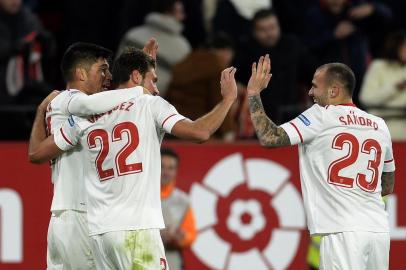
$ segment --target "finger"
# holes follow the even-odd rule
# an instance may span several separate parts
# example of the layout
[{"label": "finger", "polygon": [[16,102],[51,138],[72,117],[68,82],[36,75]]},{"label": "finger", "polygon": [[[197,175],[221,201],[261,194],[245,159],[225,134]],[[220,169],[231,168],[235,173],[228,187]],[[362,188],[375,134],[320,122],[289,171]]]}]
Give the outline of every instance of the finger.
[{"label": "finger", "polygon": [[255,61],[252,65],[252,75],[256,75],[256,71],[257,73],[256,68],[256,63]]},{"label": "finger", "polygon": [[223,70],[221,74],[221,81],[225,81],[225,75],[227,72],[227,68]]},{"label": "finger", "polygon": [[263,64],[264,58],[262,55],[259,59],[259,61],[257,67],[257,75],[261,75],[261,74],[263,71]]},{"label": "finger", "polygon": [[234,79],[235,78],[235,74],[237,70],[238,69],[234,68],[233,69],[230,73],[231,79]]},{"label": "finger", "polygon": [[266,54],[265,60],[264,63],[264,73],[265,75],[269,73],[270,73],[270,69],[271,69],[270,65],[270,61],[269,54]]},{"label": "finger", "polygon": [[265,78],[264,85],[263,83],[264,88],[268,88],[267,87],[272,77],[272,74],[267,74]]},{"label": "finger", "polygon": [[271,58],[269,58],[268,66],[269,70],[268,68],[269,72],[271,72],[271,67],[272,69],[271,64]]},{"label": "finger", "polygon": [[235,67],[231,67],[227,68],[227,72],[226,73],[225,78],[228,82],[230,79],[230,74],[231,70]]}]

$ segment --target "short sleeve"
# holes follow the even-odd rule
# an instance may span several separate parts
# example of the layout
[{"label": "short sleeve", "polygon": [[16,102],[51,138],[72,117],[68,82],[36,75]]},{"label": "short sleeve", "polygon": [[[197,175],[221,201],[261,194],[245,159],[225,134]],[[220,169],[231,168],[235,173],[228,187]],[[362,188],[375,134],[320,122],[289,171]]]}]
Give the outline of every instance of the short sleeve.
[{"label": "short sleeve", "polygon": [[55,143],[61,150],[66,151],[71,149],[75,147],[78,143],[82,133],[81,129],[75,120],[73,116],[70,116],[66,122],[58,129],[54,131],[54,141]]},{"label": "short sleeve", "polygon": [[385,157],[384,161],[383,172],[391,172],[395,171],[395,162],[393,154],[392,145],[391,143],[390,145],[388,145],[386,150]]},{"label": "short sleeve", "polygon": [[281,126],[289,136],[290,141],[292,145],[299,144],[307,143],[311,141],[319,135],[322,130],[323,126],[323,115],[325,110],[326,109],[316,104],[312,106],[312,107],[305,111],[294,119],[288,122],[281,125]]},{"label": "short sleeve", "polygon": [[182,120],[186,118],[185,117],[179,114],[173,105],[172,105],[165,100],[160,97],[150,97],[154,99],[153,100],[151,108],[156,124],[158,127],[168,133],[171,133],[171,131],[173,127],[177,122]]}]

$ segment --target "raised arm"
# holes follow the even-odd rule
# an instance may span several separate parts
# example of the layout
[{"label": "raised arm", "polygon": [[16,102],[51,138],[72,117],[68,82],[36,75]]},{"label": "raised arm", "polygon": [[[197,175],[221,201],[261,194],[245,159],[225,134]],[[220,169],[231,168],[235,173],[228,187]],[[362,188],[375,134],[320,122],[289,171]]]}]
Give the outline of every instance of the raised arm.
[{"label": "raised arm", "polygon": [[381,185],[382,187],[381,195],[384,196],[388,195],[392,193],[393,193],[394,187],[395,176],[395,172],[383,172],[381,177],[382,181]]},{"label": "raised arm", "polygon": [[253,63],[252,68],[252,74],[247,86],[247,94],[251,118],[254,128],[261,145],[268,147],[278,147],[291,145],[290,140],[284,129],[276,125],[266,114],[261,101],[260,92],[267,87],[272,75],[270,74],[271,68],[270,59],[267,54],[265,57],[261,56],[258,63],[259,64]]},{"label": "raised arm", "polygon": [[65,105],[65,109],[67,114],[72,114],[78,116],[86,116],[96,114],[103,113],[112,109],[119,104],[128,100],[132,98],[135,98],[145,93],[149,93],[147,90],[140,86],[126,89],[107,91],[91,95],[81,94],[83,93],[77,93],[72,96]]},{"label": "raised arm", "polygon": [[236,69],[233,66],[224,70],[221,75],[221,93],[223,98],[210,112],[194,121],[186,119],[178,122],[173,126],[171,133],[176,137],[200,143],[208,140],[213,133],[220,127],[237,97],[237,88],[235,78]]}]

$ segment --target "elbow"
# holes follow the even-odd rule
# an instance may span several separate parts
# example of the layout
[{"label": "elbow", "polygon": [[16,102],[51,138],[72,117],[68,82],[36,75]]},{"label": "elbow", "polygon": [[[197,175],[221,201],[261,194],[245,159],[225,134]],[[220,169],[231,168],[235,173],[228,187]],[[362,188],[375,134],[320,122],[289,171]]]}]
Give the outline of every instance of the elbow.
[{"label": "elbow", "polygon": [[266,140],[260,139],[259,141],[261,146],[265,147],[266,148],[277,148],[277,145],[268,140]]},{"label": "elbow", "polygon": [[205,142],[209,140],[211,135],[210,134],[208,131],[199,131],[194,134],[194,142],[200,144]]},{"label": "elbow", "polygon": [[28,156],[29,160],[30,163],[35,164],[41,164],[45,162],[47,160],[42,159],[38,154],[39,153],[34,152],[30,152]]},{"label": "elbow", "polygon": [[392,188],[385,190],[382,191],[381,194],[382,197],[392,194],[394,189],[393,190],[393,186]]}]

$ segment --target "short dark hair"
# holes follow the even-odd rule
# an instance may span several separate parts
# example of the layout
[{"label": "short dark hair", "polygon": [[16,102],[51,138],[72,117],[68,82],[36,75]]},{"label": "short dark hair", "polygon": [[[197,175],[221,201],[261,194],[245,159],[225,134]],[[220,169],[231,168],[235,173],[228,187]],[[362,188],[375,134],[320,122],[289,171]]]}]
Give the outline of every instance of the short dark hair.
[{"label": "short dark hair", "polygon": [[72,81],[74,78],[74,72],[77,67],[81,65],[85,67],[89,67],[98,61],[99,58],[104,58],[109,61],[113,54],[111,50],[95,44],[81,42],[77,42],[68,47],[63,56],[60,67],[64,78],[66,82]]},{"label": "short dark hair", "polygon": [[342,63],[328,63],[318,68],[318,70],[325,68],[326,70],[326,80],[329,85],[335,81],[337,81],[342,84],[347,91],[348,95],[352,97],[356,83],[356,79],[354,73],[349,66],[346,65]]},{"label": "short dark hair", "polygon": [[206,47],[208,48],[221,49],[234,49],[234,42],[232,38],[227,34],[223,32],[218,32],[209,37],[206,43]]},{"label": "short dark hair", "polygon": [[127,47],[119,57],[114,61],[112,73],[113,75],[113,80],[115,84],[119,85],[119,84],[127,82],[130,78],[131,73],[136,70],[144,77],[150,68],[155,68],[155,60],[150,56],[141,50],[134,47]]},{"label": "short dark hair", "polygon": [[265,18],[273,16],[277,17],[276,13],[271,9],[259,9],[254,15],[252,19],[252,27],[255,27],[257,22]]},{"label": "short dark hair", "polygon": [[382,55],[384,59],[391,61],[399,61],[399,49],[406,40],[406,32],[404,31],[396,31],[398,32],[391,33],[387,38],[384,45],[383,55]]},{"label": "short dark hair", "polygon": [[161,148],[161,156],[168,156],[174,158],[179,162],[180,159],[178,154],[172,149],[170,148]]}]

